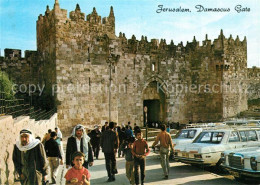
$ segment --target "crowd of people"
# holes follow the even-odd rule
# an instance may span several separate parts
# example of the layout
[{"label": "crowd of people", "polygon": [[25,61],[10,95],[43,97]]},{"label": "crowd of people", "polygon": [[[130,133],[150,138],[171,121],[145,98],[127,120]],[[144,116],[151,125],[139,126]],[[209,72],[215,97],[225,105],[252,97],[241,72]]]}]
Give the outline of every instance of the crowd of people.
[{"label": "crowd of people", "polygon": [[[66,152],[64,155],[62,144],[62,134],[58,127],[53,132],[50,128],[41,141],[39,138],[34,138],[32,132],[28,129],[21,129],[19,139],[14,146],[13,159],[15,170],[19,177],[22,185],[35,185],[46,184],[48,171],[50,171],[50,178],[51,184],[57,184],[57,173],[59,165],[63,165],[65,159],[67,172],[64,177],[66,180],[66,184],[73,184],[90,185],[90,173],[87,167],[94,165],[94,160],[99,159],[100,147],[105,157],[105,165],[107,172],[108,182],[112,182],[116,180],[115,176],[118,172],[116,162],[117,157],[124,157],[126,161],[125,165],[126,175],[131,185],[139,184],[139,174],[141,177],[141,184],[144,184],[145,176],[145,168],[146,156],[149,155],[150,151],[147,141],[143,139],[143,135],[140,128],[135,123],[133,130],[130,122],[126,125],[119,126],[113,122],[106,122],[102,127],[95,125],[94,129],[87,132],[84,126],[79,124],[74,127],[71,135],[67,141]],[[173,150],[172,140],[170,134],[168,133],[165,124],[160,125],[161,130],[152,146],[153,149],[160,142],[160,151],[161,163],[164,174],[164,178],[167,179],[169,174],[169,149]]]}]

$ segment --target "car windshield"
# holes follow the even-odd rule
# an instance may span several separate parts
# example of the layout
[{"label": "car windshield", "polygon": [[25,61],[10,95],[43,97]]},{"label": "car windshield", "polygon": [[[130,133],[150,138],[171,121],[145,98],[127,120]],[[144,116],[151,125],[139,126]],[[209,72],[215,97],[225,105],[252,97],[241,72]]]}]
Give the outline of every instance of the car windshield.
[{"label": "car windshield", "polygon": [[193,143],[208,143],[217,144],[221,143],[222,140],[224,136],[224,132],[202,132]]},{"label": "car windshield", "polygon": [[177,134],[176,138],[179,139],[191,139],[195,137],[197,130],[182,130]]}]

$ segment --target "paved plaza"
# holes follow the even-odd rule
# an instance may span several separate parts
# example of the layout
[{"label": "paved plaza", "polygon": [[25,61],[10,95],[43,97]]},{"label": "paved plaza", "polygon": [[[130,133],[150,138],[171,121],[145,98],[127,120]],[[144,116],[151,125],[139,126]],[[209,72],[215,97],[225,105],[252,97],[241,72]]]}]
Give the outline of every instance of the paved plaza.
[{"label": "paved plaza", "polygon": [[[151,152],[146,160],[146,177],[145,184],[150,185],[211,185],[241,185],[244,183],[240,183],[234,180],[229,176],[229,178],[214,174],[199,168],[188,165],[178,162],[171,162],[170,174],[168,180],[164,180],[163,172],[161,168],[159,155]],[[106,182],[108,178],[107,173],[105,167],[105,162],[103,153],[101,151],[99,159],[94,161],[94,166],[89,168],[91,175],[91,185],[126,185],[130,184],[126,177],[125,172],[125,159],[121,157],[122,158],[117,158],[117,163],[118,173],[116,176],[116,181],[112,182]],[[59,173],[58,181],[59,185],[65,185],[65,179],[63,178],[67,170],[66,170],[65,166],[60,166]],[[149,142],[149,146],[151,146],[152,142]]]}]

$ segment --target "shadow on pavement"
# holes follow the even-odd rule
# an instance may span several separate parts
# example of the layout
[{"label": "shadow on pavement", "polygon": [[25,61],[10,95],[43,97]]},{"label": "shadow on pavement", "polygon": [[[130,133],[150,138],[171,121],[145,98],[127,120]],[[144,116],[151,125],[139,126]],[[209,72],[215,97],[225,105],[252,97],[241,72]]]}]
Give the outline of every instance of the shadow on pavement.
[{"label": "shadow on pavement", "polygon": [[[170,172],[169,179],[165,180],[163,175],[163,170],[160,168],[152,169],[148,169],[147,167],[153,165],[153,163],[158,165],[158,163],[153,161],[150,161],[148,166],[146,166],[146,172],[145,184],[156,185],[178,185],[182,184],[189,185],[198,185],[202,184],[207,185],[234,185],[243,184],[236,181],[232,180],[221,177],[212,179],[201,179],[205,176],[205,172],[201,169],[180,163],[174,164],[177,166],[173,166],[170,168]],[[108,178],[103,176],[104,177],[93,179],[91,180],[91,184],[94,185],[111,184],[126,185],[130,184],[127,179],[124,173],[123,174],[121,173],[116,175],[116,181],[110,183],[106,182]],[[211,175],[212,177],[211,173],[207,173]],[[124,161],[119,161],[122,162]]]}]

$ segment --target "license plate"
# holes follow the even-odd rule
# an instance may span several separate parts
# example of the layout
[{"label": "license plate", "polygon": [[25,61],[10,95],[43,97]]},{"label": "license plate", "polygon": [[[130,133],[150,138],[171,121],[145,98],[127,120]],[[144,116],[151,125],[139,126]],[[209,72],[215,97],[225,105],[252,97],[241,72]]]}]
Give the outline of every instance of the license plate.
[{"label": "license plate", "polygon": [[239,177],[239,173],[238,172],[234,172],[232,171],[230,172],[232,176],[237,177]]}]

